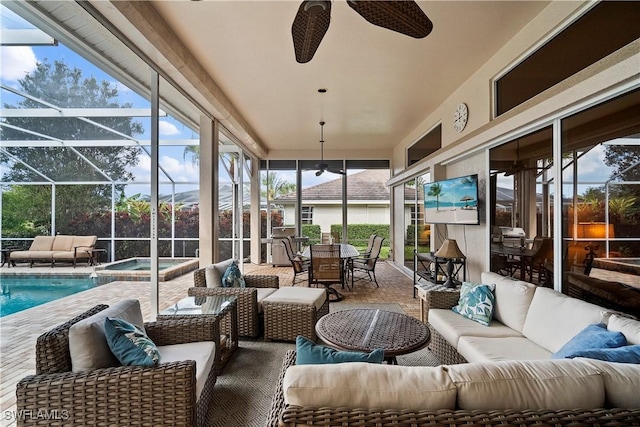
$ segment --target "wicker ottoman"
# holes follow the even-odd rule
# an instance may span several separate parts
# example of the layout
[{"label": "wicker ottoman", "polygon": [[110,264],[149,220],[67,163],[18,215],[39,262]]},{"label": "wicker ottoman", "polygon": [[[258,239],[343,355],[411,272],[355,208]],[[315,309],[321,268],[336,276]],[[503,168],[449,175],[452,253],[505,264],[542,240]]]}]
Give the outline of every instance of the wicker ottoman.
[{"label": "wicker ottoman", "polygon": [[279,289],[264,299],[262,303],[264,318],[264,341],[278,340],[287,341],[294,341],[299,334],[315,342],[316,338],[315,326],[318,319],[329,312],[329,300],[325,289],[294,287],[285,287]]}]

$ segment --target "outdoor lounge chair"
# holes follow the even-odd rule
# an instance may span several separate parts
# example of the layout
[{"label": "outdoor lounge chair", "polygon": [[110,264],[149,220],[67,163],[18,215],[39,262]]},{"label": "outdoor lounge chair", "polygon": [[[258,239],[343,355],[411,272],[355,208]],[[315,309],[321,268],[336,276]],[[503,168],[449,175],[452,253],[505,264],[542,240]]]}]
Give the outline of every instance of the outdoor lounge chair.
[{"label": "outdoor lounge chair", "polygon": [[[194,287],[188,289],[188,295],[198,297],[216,295],[237,296],[238,326],[238,335],[254,337],[258,336],[260,332],[260,315],[262,310],[261,301],[279,288],[279,277],[275,275],[243,275],[246,288],[238,288],[222,287],[221,279],[227,267],[233,260],[231,259],[194,271]],[[221,283],[207,283],[207,269],[209,269],[210,282],[213,281]],[[222,329],[221,333],[228,333]]]},{"label": "outdoor lounge chair", "polygon": [[[19,419],[18,425],[68,425],[89,426],[108,425],[203,426],[213,395],[220,355],[219,346],[215,345],[219,338],[219,320],[212,318],[166,320],[144,323],[145,332],[158,347],[162,359],[156,366],[118,366],[99,364],[101,368],[86,368],[86,354],[103,356],[99,340],[105,341],[103,346],[109,351],[103,331],[101,336],[97,324],[103,323],[106,316],[126,319],[137,324],[126,315],[134,310],[140,311],[137,300],[125,300],[111,306],[99,305],[50,330],[39,337],[36,344],[36,374],[23,378],[16,387],[17,409],[19,414],[28,414]],[[87,352],[78,356],[78,349],[85,341],[89,341]]]}]

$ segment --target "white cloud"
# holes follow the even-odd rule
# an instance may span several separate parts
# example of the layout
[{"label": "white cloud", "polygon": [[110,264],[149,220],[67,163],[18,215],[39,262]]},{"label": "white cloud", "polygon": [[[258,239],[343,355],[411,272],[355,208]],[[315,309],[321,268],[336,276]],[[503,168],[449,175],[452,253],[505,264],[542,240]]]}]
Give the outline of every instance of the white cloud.
[{"label": "white cloud", "polygon": [[[188,161],[187,162],[168,156],[162,156],[159,160],[160,165],[174,182],[197,182],[199,179],[199,170],[197,166]],[[148,156],[141,156],[140,161],[136,167],[132,171],[136,178],[136,182],[146,182],[150,181],[151,161]],[[160,180],[165,182],[165,175],[160,171]]]},{"label": "white cloud", "polygon": [[171,123],[164,121],[159,121],[159,134],[162,135],[176,135],[180,133],[176,126]]},{"label": "white cloud", "polygon": [[25,46],[5,46],[0,51],[0,75],[2,80],[11,81],[16,81],[24,77],[36,68],[37,62],[36,56],[31,47]]}]

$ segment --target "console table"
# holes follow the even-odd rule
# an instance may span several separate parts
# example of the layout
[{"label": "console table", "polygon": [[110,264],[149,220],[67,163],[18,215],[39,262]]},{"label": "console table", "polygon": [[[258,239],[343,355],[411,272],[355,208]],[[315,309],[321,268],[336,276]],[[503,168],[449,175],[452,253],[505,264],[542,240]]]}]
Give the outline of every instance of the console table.
[{"label": "console table", "polygon": [[[416,296],[416,285],[420,279],[425,279],[434,284],[441,284],[445,282],[447,278],[446,265],[450,259],[446,258],[436,257],[433,252],[427,253],[419,253],[414,250],[414,299]],[[460,283],[460,273],[462,273],[462,280],[466,281],[466,258],[459,258],[455,259],[451,259],[454,267],[453,272],[453,277],[455,282]]]}]

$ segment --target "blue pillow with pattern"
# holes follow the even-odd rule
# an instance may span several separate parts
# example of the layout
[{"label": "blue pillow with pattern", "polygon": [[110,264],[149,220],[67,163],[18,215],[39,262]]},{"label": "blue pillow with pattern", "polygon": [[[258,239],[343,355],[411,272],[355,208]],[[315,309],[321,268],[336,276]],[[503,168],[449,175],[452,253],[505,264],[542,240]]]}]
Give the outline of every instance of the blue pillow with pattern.
[{"label": "blue pillow with pattern", "polygon": [[495,284],[486,285],[463,282],[460,293],[459,301],[457,305],[452,308],[453,311],[463,316],[479,323],[483,325],[488,326],[492,320],[495,303],[495,297],[494,292],[495,288]]},{"label": "blue pillow with pattern", "polygon": [[640,364],[640,345],[627,345],[615,348],[609,348],[589,349],[577,351],[566,357],[570,358],[577,357],[582,357],[601,360],[610,362]]},{"label": "blue pillow with pattern", "polygon": [[112,352],[123,366],[154,366],[158,364],[160,360],[160,354],[157,347],[149,337],[137,326],[122,319],[106,317],[105,322],[105,334],[108,345]]},{"label": "blue pillow with pattern", "polygon": [[223,287],[228,287],[245,288],[246,284],[241,272],[238,266],[234,260],[227,268],[222,278],[222,283]]}]

